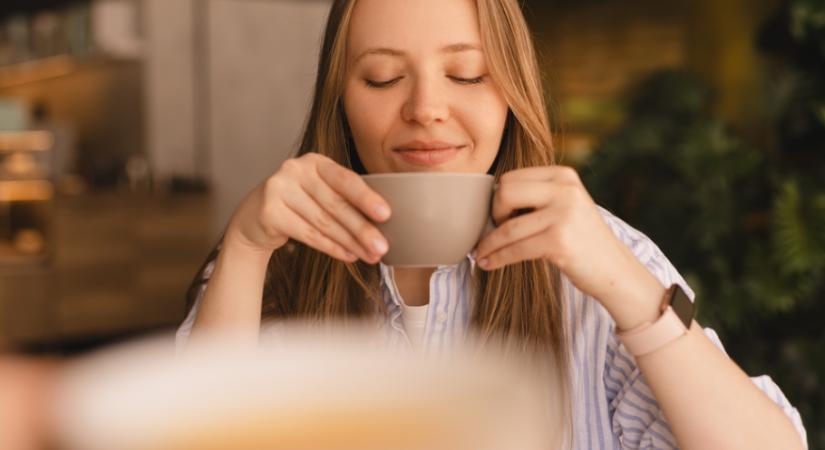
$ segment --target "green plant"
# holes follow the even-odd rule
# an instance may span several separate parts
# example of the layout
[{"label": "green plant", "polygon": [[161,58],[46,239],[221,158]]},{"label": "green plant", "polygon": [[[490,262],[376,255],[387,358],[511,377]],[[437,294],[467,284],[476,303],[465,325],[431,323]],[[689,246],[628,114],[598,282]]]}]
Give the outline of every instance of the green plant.
[{"label": "green plant", "polygon": [[663,250],[696,291],[701,322],[718,330],[730,354],[751,374],[769,373],[803,415],[812,449],[825,449],[825,330],[822,324],[825,313],[825,1],[793,0],[765,25],[757,41],[771,62],[764,102],[772,140],[749,144],[712,114],[713,94],[701,80],[681,71],[664,71],[653,74],[630,92],[625,124],[604,139],[580,171],[595,200],[649,235]]}]

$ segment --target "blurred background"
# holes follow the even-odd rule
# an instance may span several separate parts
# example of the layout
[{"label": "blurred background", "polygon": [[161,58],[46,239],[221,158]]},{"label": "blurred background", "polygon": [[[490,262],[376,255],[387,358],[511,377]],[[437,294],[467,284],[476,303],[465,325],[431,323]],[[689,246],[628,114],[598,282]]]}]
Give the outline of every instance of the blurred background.
[{"label": "blurred background", "polygon": [[[184,293],[241,196],[276,169],[295,147],[308,109],[321,33],[329,0],[4,0],[0,9],[0,349],[40,355],[75,355],[132,337],[174,327],[184,318]],[[751,374],[771,374],[803,416],[812,449],[825,449],[825,327],[819,325],[825,316],[825,3],[815,0],[634,0],[522,1],[536,39],[562,163],[577,167],[595,200],[653,238],[697,292],[700,320],[718,331],[731,356]]]}]

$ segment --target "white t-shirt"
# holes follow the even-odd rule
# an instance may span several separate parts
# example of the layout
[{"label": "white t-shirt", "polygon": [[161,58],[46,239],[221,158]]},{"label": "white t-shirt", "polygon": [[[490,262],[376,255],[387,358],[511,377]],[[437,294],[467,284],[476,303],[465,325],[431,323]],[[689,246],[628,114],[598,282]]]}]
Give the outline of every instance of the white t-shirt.
[{"label": "white t-shirt", "polygon": [[411,342],[414,348],[418,349],[421,348],[427,317],[429,304],[427,304],[420,306],[409,306],[403,303],[402,304],[402,314],[401,316],[404,327]]}]

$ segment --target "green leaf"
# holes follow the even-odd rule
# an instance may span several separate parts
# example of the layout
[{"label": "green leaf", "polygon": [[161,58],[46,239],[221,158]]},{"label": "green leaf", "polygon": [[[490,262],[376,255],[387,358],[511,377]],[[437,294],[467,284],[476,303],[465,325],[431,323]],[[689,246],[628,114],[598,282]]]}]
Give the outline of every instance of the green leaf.
[{"label": "green leaf", "polygon": [[773,218],[774,222],[774,243],[775,249],[782,265],[782,272],[786,274],[804,273],[823,265],[822,247],[822,229],[813,229],[814,225],[818,228],[818,224],[810,223],[803,210],[802,196],[797,181],[791,180],[785,182],[774,204]]}]

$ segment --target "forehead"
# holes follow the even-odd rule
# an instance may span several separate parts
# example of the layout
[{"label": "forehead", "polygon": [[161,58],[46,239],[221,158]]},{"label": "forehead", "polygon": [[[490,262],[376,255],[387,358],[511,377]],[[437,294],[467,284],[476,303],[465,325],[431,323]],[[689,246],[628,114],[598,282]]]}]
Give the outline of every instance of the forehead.
[{"label": "forehead", "polygon": [[375,47],[393,48],[407,52],[420,52],[438,49],[457,43],[465,43],[481,45],[477,11],[475,0],[357,0],[352,15],[347,45],[349,56],[353,57],[365,50]]}]

